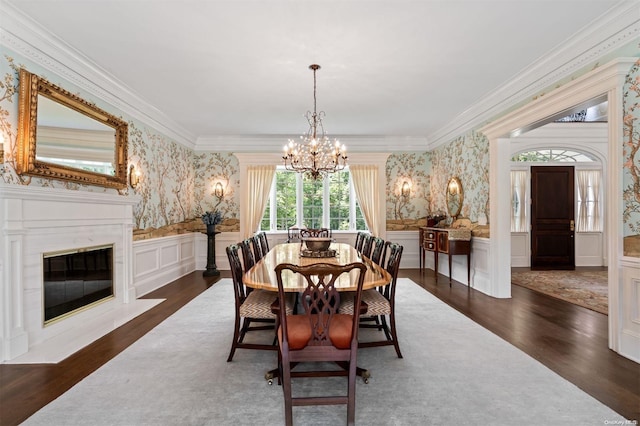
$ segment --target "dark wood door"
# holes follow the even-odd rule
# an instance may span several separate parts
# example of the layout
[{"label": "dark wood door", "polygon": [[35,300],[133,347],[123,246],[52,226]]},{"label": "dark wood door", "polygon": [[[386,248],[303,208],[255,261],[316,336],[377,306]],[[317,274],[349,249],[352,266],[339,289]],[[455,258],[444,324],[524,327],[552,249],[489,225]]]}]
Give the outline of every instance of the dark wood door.
[{"label": "dark wood door", "polygon": [[575,270],[574,203],[574,168],[570,166],[532,166],[531,171],[531,269],[556,269]]}]

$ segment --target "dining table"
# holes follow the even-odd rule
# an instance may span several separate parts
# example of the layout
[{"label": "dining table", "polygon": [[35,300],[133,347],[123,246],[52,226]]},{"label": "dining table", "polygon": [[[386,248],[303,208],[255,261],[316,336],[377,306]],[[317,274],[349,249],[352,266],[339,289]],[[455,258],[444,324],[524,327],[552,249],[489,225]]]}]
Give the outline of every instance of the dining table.
[{"label": "dining table", "polygon": [[[392,277],[384,268],[373,261],[349,244],[332,242],[327,251],[320,253],[308,253],[303,242],[285,243],[276,245],[243,275],[243,281],[246,286],[252,288],[278,292],[278,283],[275,269],[277,265],[287,263],[302,266],[318,263],[327,263],[345,265],[355,262],[365,263],[366,269],[363,286],[363,291],[388,284]],[[282,275],[284,292],[300,293],[306,289],[306,282],[302,276],[296,275],[291,271],[285,270]],[[335,284],[335,288],[340,292],[357,291],[357,280],[351,275],[359,272],[355,270],[348,275],[344,274],[339,277]],[[357,373],[367,383],[370,376],[369,371],[359,367]],[[271,384],[277,375],[277,369],[269,371],[264,378]]]},{"label": "dining table", "polygon": [[[363,290],[374,288],[388,284],[392,278],[385,269],[368,258],[349,244],[343,243],[331,243],[326,255],[308,255],[303,242],[285,243],[276,245],[243,275],[243,283],[248,287],[278,292],[278,285],[275,270],[276,266],[283,263],[287,263],[302,266],[318,263],[328,263],[340,265],[345,265],[355,262],[363,262],[367,268],[364,279]],[[284,271],[283,280],[283,285],[285,292],[303,292],[306,287],[306,282],[288,271]],[[342,275],[335,284],[337,291],[356,291],[356,281],[352,276]],[[352,274],[358,273],[354,270]]]}]

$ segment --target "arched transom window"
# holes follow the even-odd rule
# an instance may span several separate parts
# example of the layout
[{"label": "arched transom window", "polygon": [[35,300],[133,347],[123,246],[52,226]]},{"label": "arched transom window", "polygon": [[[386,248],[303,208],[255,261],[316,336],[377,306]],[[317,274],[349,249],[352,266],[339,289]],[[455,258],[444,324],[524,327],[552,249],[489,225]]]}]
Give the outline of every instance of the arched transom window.
[{"label": "arched transom window", "polygon": [[593,162],[597,161],[595,158],[588,154],[570,150],[558,148],[551,148],[547,149],[539,149],[521,152],[512,157],[511,161],[518,162]]}]

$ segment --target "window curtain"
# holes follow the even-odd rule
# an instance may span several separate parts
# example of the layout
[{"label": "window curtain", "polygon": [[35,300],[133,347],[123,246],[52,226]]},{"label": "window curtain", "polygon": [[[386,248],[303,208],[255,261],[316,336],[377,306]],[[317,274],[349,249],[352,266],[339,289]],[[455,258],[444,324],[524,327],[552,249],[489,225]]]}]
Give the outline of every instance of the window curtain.
[{"label": "window curtain", "polygon": [[367,226],[371,233],[375,236],[384,235],[382,227],[386,225],[383,220],[379,215],[380,199],[378,193],[378,165],[350,165],[349,169],[351,173],[356,195]]},{"label": "window curtain", "polygon": [[527,171],[521,170],[513,170],[511,173],[511,187],[512,201],[511,224],[511,232],[528,232],[527,203],[526,204],[527,182]]},{"label": "window curtain", "polygon": [[255,166],[247,166],[246,204],[247,211],[241,213],[241,218],[245,235],[241,238],[247,238],[255,234],[259,226],[261,219],[264,214],[269,196],[271,187],[276,170],[276,165],[259,165]]},{"label": "window curtain", "polygon": [[577,232],[597,232],[601,231],[600,221],[600,184],[601,172],[598,170],[579,170],[576,172],[577,178],[578,202],[578,207],[577,224],[576,228]]}]

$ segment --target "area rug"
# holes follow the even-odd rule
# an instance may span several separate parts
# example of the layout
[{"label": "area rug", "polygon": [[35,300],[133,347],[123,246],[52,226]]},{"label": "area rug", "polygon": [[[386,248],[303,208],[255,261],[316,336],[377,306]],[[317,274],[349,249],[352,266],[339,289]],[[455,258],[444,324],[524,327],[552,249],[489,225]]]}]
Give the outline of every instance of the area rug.
[{"label": "area rug", "polygon": [[[357,382],[356,423],[362,425],[529,425],[563,424],[580,425],[622,424],[625,420],[615,412],[521,351],[448,306],[408,279],[400,279],[397,294],[397,322],[404,359],[398,359],[392,346],[360,349],[357,363],[371,371],[370,383]],[[276,365],[276,352],[238,349],[232,363],[226,362],[232,336],[234,313],[231,282],[226,278],[203,293],[109,362],[27,420],[28,425],[282,425],[284,406],[281,386],[265,382],[264,373]],[[342,406],[294,407],[294,425],[337,425],[346,423],[346,408]],[[314,392],[329,393],[346,389],[345,378],[324,378],[294,382],[294,392],[299,395]],[[254,340],[270,341],[272,334],[254,332]]]},{"label": "area rug", "polygon": [[512,271],[512,284],[518,285],[604,314],[608,314],[608,282],[607,271],[569,271],[550,270],[546,271]]}]

